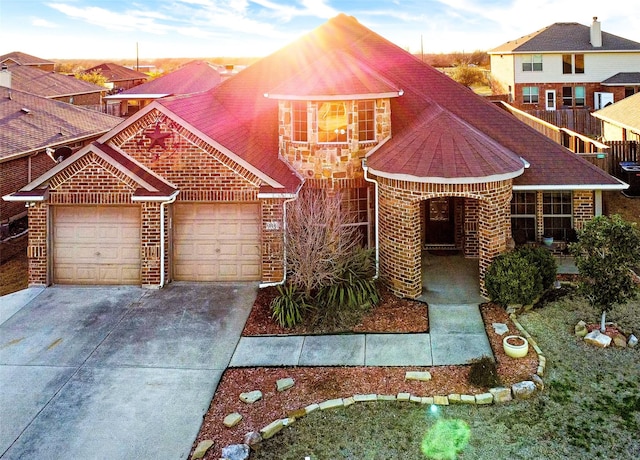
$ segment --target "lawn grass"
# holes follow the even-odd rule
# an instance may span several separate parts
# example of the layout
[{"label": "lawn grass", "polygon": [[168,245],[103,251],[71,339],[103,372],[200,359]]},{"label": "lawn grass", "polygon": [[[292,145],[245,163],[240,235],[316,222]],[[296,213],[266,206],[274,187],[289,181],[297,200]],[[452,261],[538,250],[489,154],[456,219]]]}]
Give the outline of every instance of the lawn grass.
[{"label": "lawn grass", "polygon": [[[530,400],[480,407],[463,405],[440,407],[436,416],[427,407],[407,402],[360,403],[346,408],[312,413],[263,443],[253,459],[343,459],[423,459],[419,445],[425,434],[438,418],[464,420],[471,429],[470,443],[457,458],[478,459],[560,459],[573,458],[640,459],[640,349],[596,349],[573,337],[573,327],[577,321],[597,322],[599,312],[592,311],[583,299],[575,297],[562,299],[521,316],[520,321],[535,338],[548,359],[545,390]],[[638,333],[640,313],[640,301],[615,310],[608,316]]]}]

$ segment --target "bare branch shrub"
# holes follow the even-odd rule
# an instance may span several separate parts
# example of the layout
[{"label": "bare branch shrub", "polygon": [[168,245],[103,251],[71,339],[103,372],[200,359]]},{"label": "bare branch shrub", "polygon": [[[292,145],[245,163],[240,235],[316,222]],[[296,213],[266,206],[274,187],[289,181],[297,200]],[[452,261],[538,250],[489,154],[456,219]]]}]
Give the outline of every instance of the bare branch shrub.
[{"label": "bare branch shrub", "polygon": [[289,280],[305,293],[306,299],[311,299],[314,291],[323,287],[337,282],[341,273],[343,262],[351,256],[360,243],[360,237],[357,227],[347,225],[352,223],[349,214],[341,209],[341,193],[331,193],[324,190],[304,189],[300,193],[298,199],[288,204],[287,211],[287,241],[286,245]]}]

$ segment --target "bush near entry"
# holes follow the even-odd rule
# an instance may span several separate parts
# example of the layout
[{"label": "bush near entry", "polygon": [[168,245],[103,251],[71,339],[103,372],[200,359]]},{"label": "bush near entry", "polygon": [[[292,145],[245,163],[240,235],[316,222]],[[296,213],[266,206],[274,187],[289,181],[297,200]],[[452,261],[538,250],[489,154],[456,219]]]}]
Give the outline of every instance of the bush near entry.
[{"label": "bush near entry", "polygon": [[504,305],[518,304],[529,305],[542,295],[545,290],[552,286],[556,278],[557,268],[556,262],[548,250],[538,247],[523,247],[514,251],[497,256],[489,267],[485,275],[485,285],[490,298],[494,301]]}]

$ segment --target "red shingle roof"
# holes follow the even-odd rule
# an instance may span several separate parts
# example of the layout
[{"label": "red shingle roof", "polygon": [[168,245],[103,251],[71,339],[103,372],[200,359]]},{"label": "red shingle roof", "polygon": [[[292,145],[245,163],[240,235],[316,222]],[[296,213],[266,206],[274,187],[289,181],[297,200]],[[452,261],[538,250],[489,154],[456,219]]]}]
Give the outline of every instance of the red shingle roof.
[{"label": "red shingle roof", "polygon": [[192,61],[177,70],[135,87],[108,98],[125,98],[125,96],[133,96],[132,99],[137,95],[182,95],[207,91],[220,83],[221,79],[220,74],[216,68],[204,61]]},{"label": "red shingle roof", "polygon": [[94,93],[107,92],[106,88],[78,79],[73,76],[64,75],[54,72],[45,71],[34,67],[18,65],[12,65],[7,68],[11,73],[11,84],[12,88],[31,93],[40,96],[50,98]]},{"label": "red shingle roof", "polygon": [[[392,138],[368,158],[369,166],[375,165],[381,173],[414,175],[419,164],[427,178],[436,173],[462,178],[499,171],[515,173],[518,169],[515,159],[522,157],[532,166],[513,181],[515,185],[567,188],[585,186],[618,186],[619,182],[601,170],[519,121],[509,114],[360,24],[353,18],[341,14],[289,45],[261,60],[206,93],[192,96],[165,99],[158,101],[193,127],[255,167],[284,184],[294,185],[299,179],[278,156],[278,101],[265,98],[264,94],[279,86],[337,49],[346,54],[363,69],[372,69],[380,78],[405,91],[402,96],[391,99],[392,123]],[[426,110],[435,106],[442,112],[438,118],[438,125],[431,130],[430,137],[412,131],[429,125],[423,119]],[[402,147],[402,155],[412,159],[404,162],[395,159],[397,145]],[[459,152],[464,152],[461,164],[447,165]],[[437,141],[449,143],[440,153],[431,143]],[[412,143],[411,139],[424,141]]]},{"label": "red shingle roof", "polygon": [[20,65],[27,66],[50,65],[54,65],[54,62],[37,57],[19,51],[15,51],[0,56],[0,62],[10,61]]},{"label": "red shingle roof", "polygon": [[112,63],[104,63],[85,70],[84,73],[90,73],[94,71],[100,71],[101,74],[106,77],[108,82],[114,82],[132,80],[148,79],[147,75],[141,72],[119,65]]}]

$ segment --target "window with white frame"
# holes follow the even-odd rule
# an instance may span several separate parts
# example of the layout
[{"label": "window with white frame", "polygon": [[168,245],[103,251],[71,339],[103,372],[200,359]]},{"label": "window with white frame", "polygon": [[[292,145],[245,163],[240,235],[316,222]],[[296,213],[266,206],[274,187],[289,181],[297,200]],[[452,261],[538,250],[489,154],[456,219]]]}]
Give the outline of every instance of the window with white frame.
[{"label": "window with white frame", "polygon": [[375,127],[375,100],[362,100],[357,102],[358,112],[358,140],[361,142],[374,141],[376,132]]},{"label": "window with white frame", "polygon": [[363,247],[370,247],[372,242],[372,225],[371,220],[373,200],[371,194],[373,190],[369,187],[363,187],[361,188],[349,188],[341,190],[341,207],[342,211],[346,216],[350,226],[357,226],[362,239],[361,243]]},{"label": "window with white frame", "polygon": [[307,101],[294,101],[291,106],[292,118],[291,116],[292,124],[292,140],[295,142],[308,142],[308,118]]},{"label": "window with white frame", "polygon": [[573,218],[572,209],[572,192],[543,192],[543,214],[544,236],[551,236],[556,240],[562,240],[566,241],[571,234]]},{"label": "window with white frame", "polygon": [[318,140],[319,143],[343,143],[347,142],[347,122],[348,118],[346,102],[330,101],[319,104],[317,116]]},{"label": "window with white frame", "polygon": [[543,71],[543,60],[541,54],[535,54],[531,55],[522,55],[522,68],[523,72],[536,71]]},{"label": "window with white frame", "polygon": [[517,240],[532,241],[536,240],[536,191],[527,191],[525,192],[514,192],[512,197],[511,206],[511,220],[512,234],[517,243],[523,243]]},{"label": "window with white frame", "polygon": [[539,101],[539,88],[534,86],[532,87],[523,87],[523,103],[528,104],[537,104]]}]

